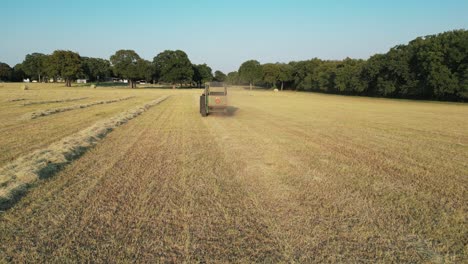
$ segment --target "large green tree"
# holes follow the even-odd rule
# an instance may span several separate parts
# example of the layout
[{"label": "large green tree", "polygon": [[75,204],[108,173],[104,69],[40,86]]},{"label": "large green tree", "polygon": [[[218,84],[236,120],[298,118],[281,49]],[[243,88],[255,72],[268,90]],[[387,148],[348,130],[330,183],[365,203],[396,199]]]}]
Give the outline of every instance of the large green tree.
[{"label": "large green tree", "polygon": [[143,61],[139,55],[135,51],[131,50],[120,50],[110,57],[110,61],[113,67],[113,70],[116,75],[122,78],[127,79],[130,87],[132,88],[136,88],[136,80],[142,77],[142,72],[141,72]]},{"label": "large green tree", "polygon": [[338,92],[343,93],[350,94],[362,92],[365,88],[365,83],[361,80],[362,70],[364,64],[364,60],[354,60],[347,57],[345,60],[338,64],[336,70],[335,87]]},{"label": "large green tree", "polygon": [[323,62],[315,57],[314,59],[305,61],[292,62],[289,64],[292,68],[292,78],[294,85],[295,90],[318,90],[319,85],[318,82],[318,71],[320,64]]},{"label": "large green tree", "polygon": [[17,82],[21,82],[22,81],[27,77],[23,69],[23,65],[20,63],[18,64],[17,64],[13,67],[13,71],[11,81]]},{"label": "large green tree", "polygon": [[206,64],[201,64],[199,65],[193,65],[194,74],[193,76],[193,80],[197,85],[198,87],[202,87],[202,84],[213,80],[213,76],[212,69]]},{"label": "large green tree", "polygon": [[251,91],[252,89],[252,85],[256,82],[261,80],[262,76],[262,69],[261,65],[258,61],[254,60],[248,60],[241,65],[238,71],[240,79],[245,82],[249,83],[250,89]]},{"label": "large green tree", "polygon": [[221,71],[217,70],[216,72],[215,70],[214,79],[217,82],[223,82],[225,81],[227,76]]},{"label": "large green tree", "polygon": [[276,88],[276,83],[279,81],[281,72],[280,66],[277,64],[271,63],[267,63],[263,65],[262,66],[262,74],[263,72],[262,80],[270,86]]},{"label": "large green tree", "polygon": [[174,89],[176,83],[191,83],[194,74],[194,70],[190,61],[187,55],[184,51],[178,50],[174,51],[170,50],[165,51],[160,53],[152,60],[154,65],[160,81],[170,83],[172,83]]},{"label": "large green tree", "polygon": [[280,72],[278,78],[278,79],[281,83],[281,91],[283,91],[285,82],[291,82],[293,79],[292,75],[293,73],[293,68],[291,65],[287,64],[279,64],[279,68]]},{"label": "large green tree", "polygon": [[226,82],[230,84],[231,85],[237,85],[241,82],[240,81],[239,75],[237,71],[234,71],[227,74]]},{"label": "large green tree", "polygon": [[55,50],[51,55],[47,57],[46,62],[46,66],[48,73],[52,76],[56,77],[60,77],[64,79],[67,87],[71,87],[71,83],[77,76],[81,71],[81,58],[79,54],[75,52],[63,50]]},{"label": "large green tree", "polygon": [[154,65],[149,61],[147,60],[141,60],[137,63],[138,65],[139,72],[140,74],[140,78],[145,80],[147,82],[152,82],[156,78],[155,73]]},{"label": "large green tree", "polygon": [[34,53],[26,55],[25,59],[22,63],[23,67],[23,70],[27,75],[33,79],[37,78],[38,82],[41,82],[43,77],[46,73],[46,65],[47,55],[40,53]]},{"label": "large green tree", "polygon": [[98,81],[102,80],[111,75],[111,66],[109,61],[104,59],[98,58],[86,57],[82,57],[82,69],[84,76],[90,80],[91,81]]},{"label": "large green tree", "polygon": [[8,64],[1,62],[0,63],[0,81],[10,81],[12,77],[13,71],[13,70]]}]

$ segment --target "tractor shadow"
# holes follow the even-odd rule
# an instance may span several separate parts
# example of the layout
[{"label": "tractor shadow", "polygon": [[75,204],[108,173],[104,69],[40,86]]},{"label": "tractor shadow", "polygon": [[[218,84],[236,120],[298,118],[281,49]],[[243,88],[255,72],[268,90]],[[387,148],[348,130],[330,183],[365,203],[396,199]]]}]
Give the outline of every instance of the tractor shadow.
[{"label": "tractor shadow", "polygon": [[217,113],[214,112],[210,113],[210,116],[223,117],[231,117],[235,116],[239,108],[233,106],[229,106],[226,108],[226,112],[224,113],[219,112]]}]

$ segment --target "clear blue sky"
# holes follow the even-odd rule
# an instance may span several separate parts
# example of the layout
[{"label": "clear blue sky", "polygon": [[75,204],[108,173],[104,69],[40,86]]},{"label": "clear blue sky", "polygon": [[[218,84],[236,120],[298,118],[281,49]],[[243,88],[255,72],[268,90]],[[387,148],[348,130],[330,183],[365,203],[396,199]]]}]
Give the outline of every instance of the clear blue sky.
[{"label": "clear blue sky", "polygon": [[0,30],[0,61],[13,65],[22,61],[26,54],[34,52],[50,53],[57,49],[76,50],[80,55],[107,58],[119,49],[133,49],[144,58],[150,60],[161,51],[168,49],[181,49],[187,52],[193,63],[207,63],[215,70],[229,71],[236,70],[243,61],[254,58],[262,62],[284,62],[318,57],[323,59],[366,58],[376,53],[381,53],[398,44],[404,44],[416,37],[456,29],[468,29],[468,0],[389,1],[379,0],[330,0],[283,0],[235,0],[231,1],[201,0],[186,1],[178,0],[167,1],[149,0],[120,1],[88,0],[2,0],[0,4],[0,16],[2,23]]}]

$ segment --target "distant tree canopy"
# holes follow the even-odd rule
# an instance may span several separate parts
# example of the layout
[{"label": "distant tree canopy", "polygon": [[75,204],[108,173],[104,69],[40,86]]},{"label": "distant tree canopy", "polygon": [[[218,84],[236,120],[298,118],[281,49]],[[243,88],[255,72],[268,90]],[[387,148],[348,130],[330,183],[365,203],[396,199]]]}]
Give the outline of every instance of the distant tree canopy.
[{"label": "distant tree canopy", "polygon": [[136,88],[136,80],[141,78],[142,74],[141,69],[144,63],[140,56],[136,52],[132,50],[120,50],[110,57],[110,62],[112,63],[114,74],[122,78],[128,79],[130,88]]},{"label": "distant tree canopy", "polygon": [[279,72],[278,80],[281,84],[281,90],[285,89],[284,88],[284,84],[292,81],[293,69],[293,68],[291,65],[287,64],[278,64],[280,73]]},{"label": "distant tree canopy", "polygon": [[153,63],[155,67],[155,69],[160,81],[170,83],[172,83],[174,89],[176,83],[191,83],[194,75],[194,70],[192,64],[189,59],[186,53],[180,50],[173,51],[169,50],[160,53],[153,59]]},{"label": "distant tree canopy", "polygon": [[226,81],[228,84],[237,85],[241,84],[240,78],[238,73],[239,72],[235,71],[227,74]]},{"label": "distant tree canopy", "polygon": [[340,61],[328,61],[315,58],[310,60],[291,62],[287,64],[276,64],[268,63],[261,65],[257,61],[251,60],[244,62],[239,69],[238,73],[234,72],[228,74],[228,82],[234,84],[240,83],[247,84],[256,84],[267,88],[275,87],[279,84],[287,89],[341,94],[404,98],[412,98],[446,100],[468,100],[468,30],[456,30],[435,35],[420,37],[412,41],[407,45],[398,45],[385,54],[377,54],[366,60],[362,60],[346,58]]},{"label": "distant tree canopy", "polygon": [[128,80],[131,87],[136,87],[136,80],[156,81],[174,84],[195,84],[200,87],[203,83],[211,80],[222,81],[235,85],[255,85],[267,88],[281,87],[282,89],[352,95],[443,100],[468,100],[468,30],[457,30],[438,34],[417,38],[406,45],[397,45],[384,54],[377,54],[365,60],[347,58],[343,60],[323,60],[316,58],[308,60],[285,63],[271,63],[261,64],[255,60],[249,60],[241,64],[238,70],[227,74],[217,70],[213,75],[211,68],[205,64],[193,65],[186,53],[180,50],[167,50],[158,54],[152,62],[142,59],[134,50],[119,50],[108,60],[96,58],[81,57],[75,52],[58,50],[49,55],[38,53],[27,54],[22,63],[16,65],[12,68],[4,63],[0,63],[0,81],[20,81],[28,77],[33,80],[44,81],[61,78],[70,86],[73,79],[84,77],[94,82],[114,75]]},{"label": "distant tree canopy", "polygon": [[46,74],[46,65],[48,61],[47,60],[47,55],[40,53],[34,53],[26,55],[25,59],[22,64],[22,68],[25,73],[33,78],[34,78],[40,82],[42,81],[41,77],[44,77]]},{"label": "distant tree canopy", "polygon": [[276,88],[276,83],[279,81],[281,72],[280,67],[278,64],[268,63],[263,65],[262,66],[262,70],[263,76],[262,74],[262,79],[268,86]]},{"label": "distant tree canopy", "polygon": [[0,63],[0,81],[8,81],[12,78],[13,70],[8,64],[1,62]]},{"label": "distant tree canopy", "polygon": [[147,82],[150,82],[154,80],[156,76],[155,75],[155,70],[154,66],[150,61],[146,60],[141,60],[140,62],[139,60],[138,66],[141,78]]},{"label": "distant tree canopy", "polygon": [[223,82],[225,81],[227,77],[226,74],[225,75],[222,71],[216,70],[218,71],[215,71],[214,77],[214,81],[219,82]]},{"label": "distant tree canopy", "polygon": [[24,71],[21,63],[17,64],[13,67],[13,72],[10,80],[9,81],[19,82],[24,80],[27,76]]},{"label": "distant tree canopy", "polygon": [[80,73],[81,69],[81,58],[79,54],[71,51],[59,50],[55,50],[48,58],[46,64],[46,68],[49,75],[54,77],[56,76],[64,78],[67,87],[71,87],[71,81]]},{"label": "distant tree canopy", "polygon": [[212,69],[206,64],[202,64],[198,65],[193,65],[193,72],[194,70],[193,80],[197,85],[198,87],[202,87],[202,84],[206,82],[212,81],[213,79]]},{"label": "distant tree canopy", "polygon": [[82,57],[82,72],[85,78],[91,81],[98,81],[103,80],[107,77],[110,77],[112,73],[111,65],[109,61],[107,60],[98,58]]},{"label": "distant tree canopy", "polygon": [[240,67],[238,71],[240,79],[245,82],[249,83],[250,87],[250,90],[252,90],[252,85],[261,80],[262,80],[262,67],[260,63],[258,61],[254,60],[250,60],[245,62],[240,66]]}]

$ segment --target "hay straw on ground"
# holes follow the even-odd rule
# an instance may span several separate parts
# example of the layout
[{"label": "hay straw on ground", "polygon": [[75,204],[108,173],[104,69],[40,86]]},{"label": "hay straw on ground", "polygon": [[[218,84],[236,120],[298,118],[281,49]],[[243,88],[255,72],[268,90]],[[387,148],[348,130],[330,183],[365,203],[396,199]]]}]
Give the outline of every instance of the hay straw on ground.
[{"label": "hay straw on ground", "polygon": [[46,178],[53,175],[66,165],[83,154],[88,149],[95,145],[111,131],[115,128],[125,123],[143,113],[151,107],[156,105],[167,99],[170,96],[164,96],[148,103],[130,110],[125,111],[113,117],[103,121],[100,121],[89,127],[73,135],[66,137],[44,149],[38,150],[17,159],[0,169],[0,210],[10,208],[28,189],[32,185],[39,179]]},{"label": "hay straw on ground", "polygon": [[22,106],[26,106],[33,105],[42,104],[55,103],[70,102],[74,101],[83,100],[88,98],[90,97],[81,97],[79,98],[74,98],[68,99],[56,100],[42,101],[30,102],[22,104]]},{"label": "hay straw on ground", "polygon": [[118,102],[130,99],[135,97],[136,96],[132,96],[130,97],[126,97],[118,99],[109,100],[92,102],[91,103],[76,105],[58,108],[47,109],[42,111],[38,111],[30,113],[25,114],[22,119],[35,119],[41,117],[48,116],[54,114],[72,110],[85,108],[93,106],[102,104],[106,104]]},{"label": "hay straw on ground", "polygon": [[17,98],[13,99],[7,100],[7,102],[11,102],[24,101],[29,99],[21,98]]}]

